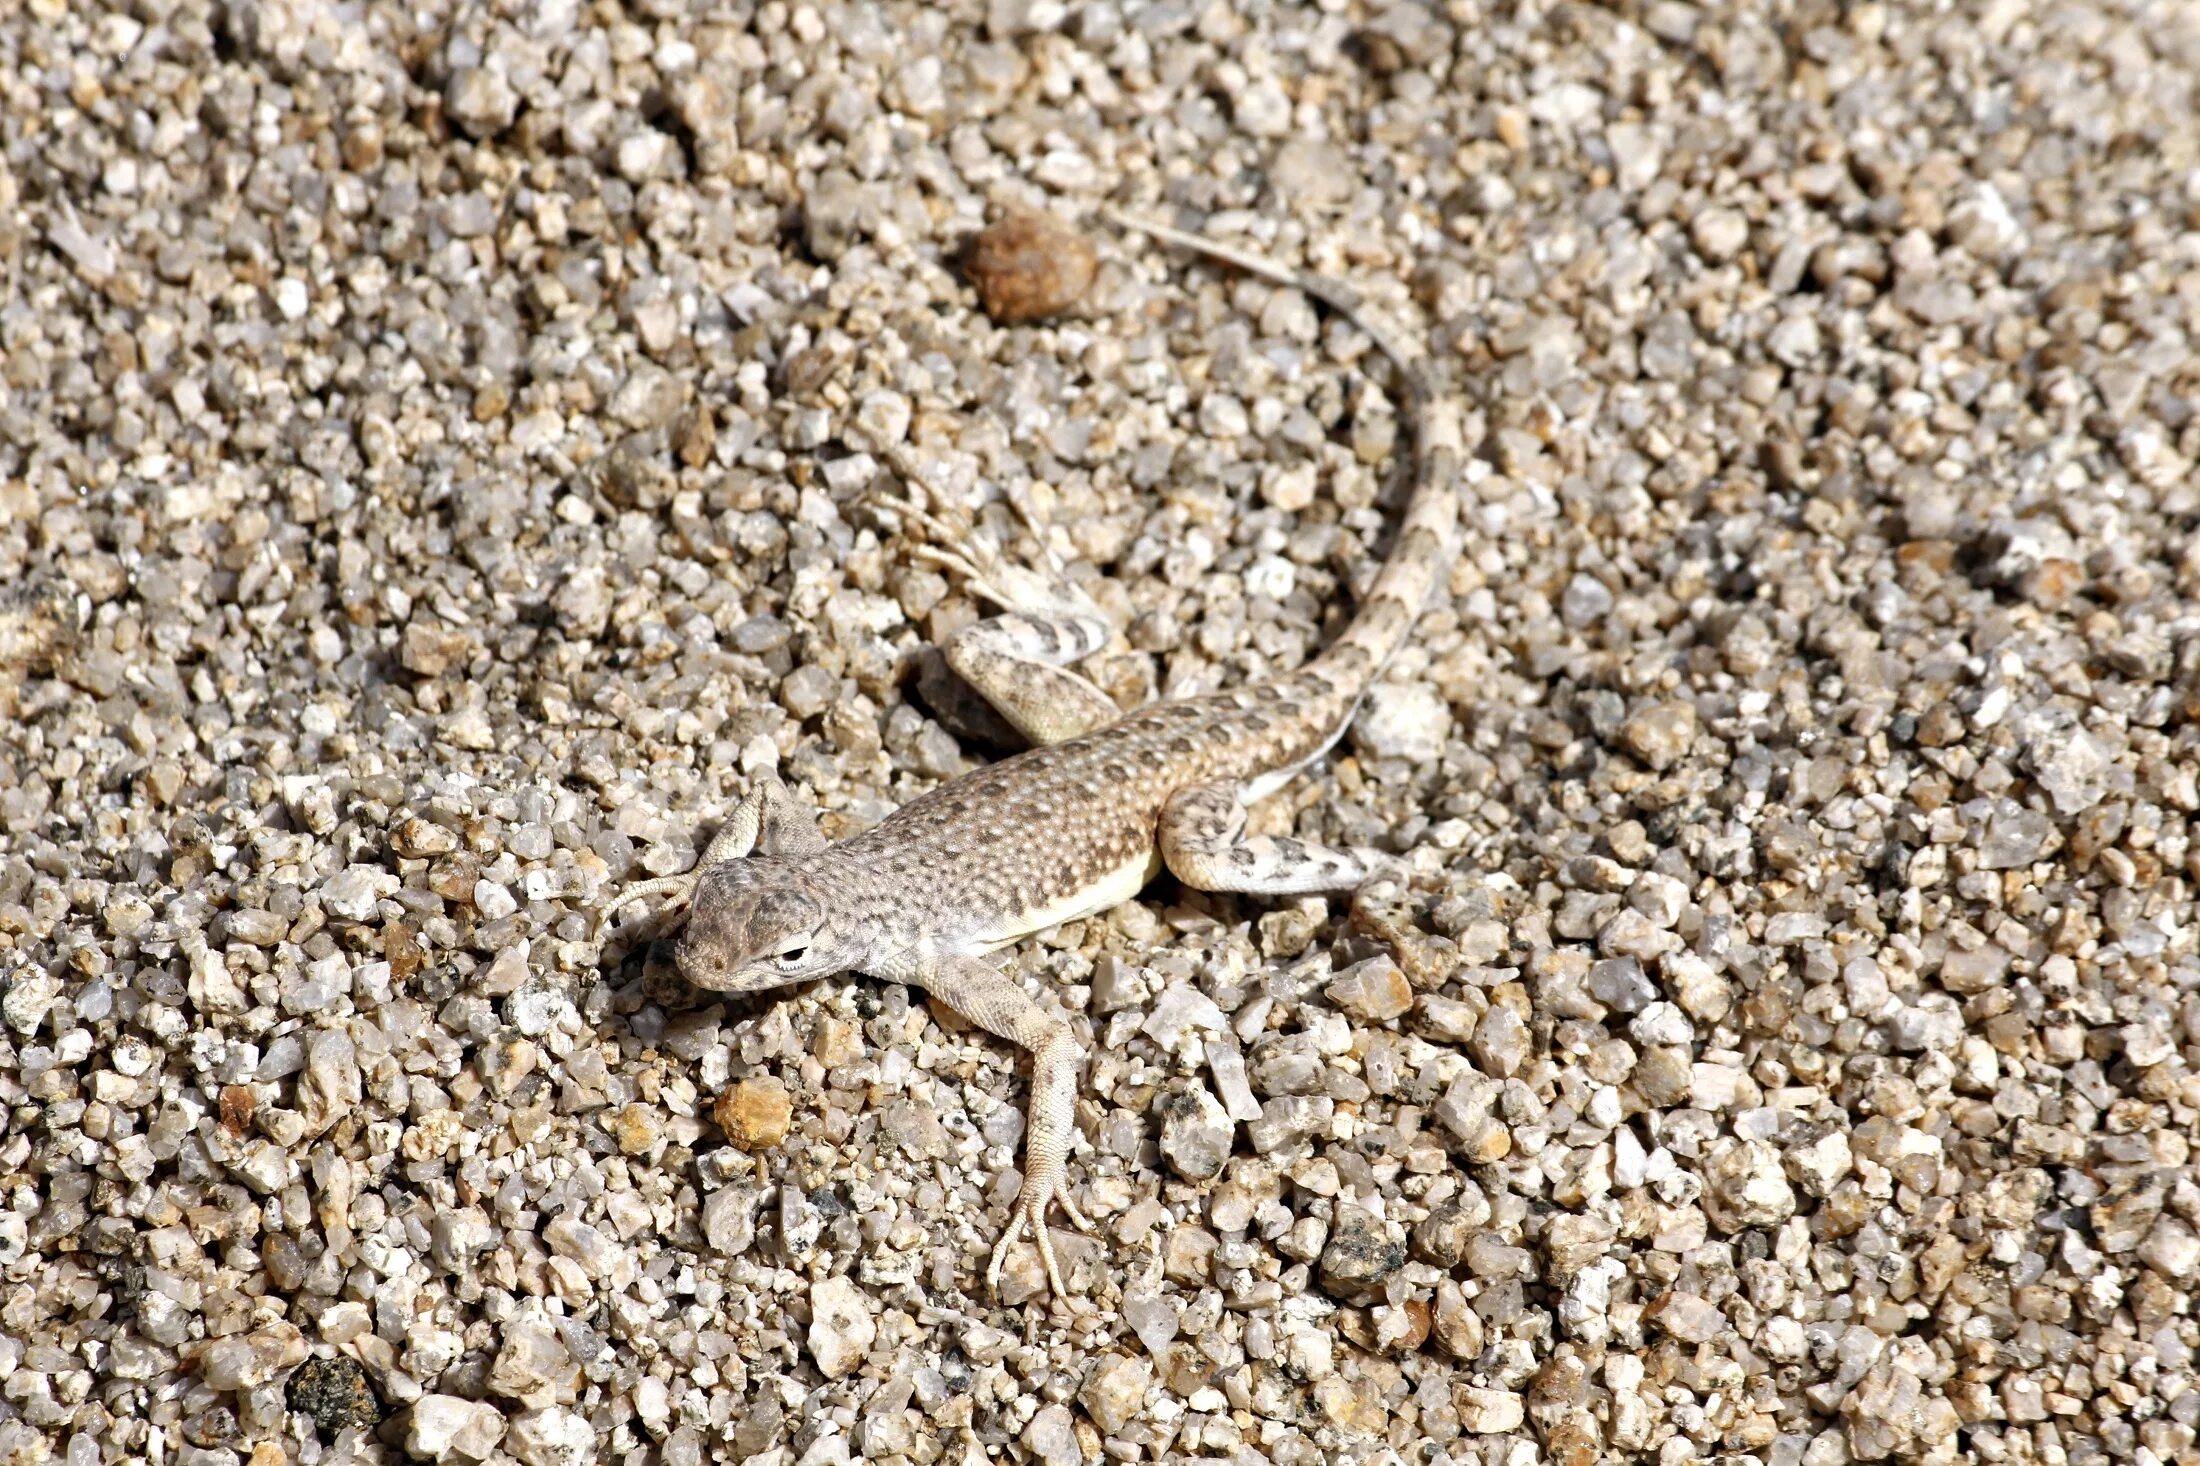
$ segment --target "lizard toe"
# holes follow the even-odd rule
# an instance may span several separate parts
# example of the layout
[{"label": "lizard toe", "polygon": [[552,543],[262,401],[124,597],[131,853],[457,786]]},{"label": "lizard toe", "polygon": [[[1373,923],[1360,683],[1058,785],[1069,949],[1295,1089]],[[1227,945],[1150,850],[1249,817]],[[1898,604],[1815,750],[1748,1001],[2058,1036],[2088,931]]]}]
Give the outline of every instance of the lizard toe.
[{"label": "lizard toe", "polygon": [[1020,1206],[1013,1216],[1010,1224],[993,1251],[987,1273],[988,1290],[997,1295],[1000,1291],[1001,1276],[1007,1258],[1021,1239],[1027,1225],[1027,1216]]},{"label": "lizard toe", "polygon": [[1033,1235],[1052,1294],[1056,1298],[1068,1298],[1068,1292],[1062,1280],[1049,1231],[1041,1219],[1033,1223]]},{"label": "lizard toe", "polygon": [[699,868],[691,872],[644,881],[628,888],[602,907],[597,914],[596,927],[599,932],[608,930],[615,915],[626,907],[660,894],[674,894],[684,901],[692,891],[701,872]]},{"label": "lizard toe", "polygon": [[960,553],[929,544],[912,546],[911,557],[935,566],[969,582],[975,587],[982,583],[982,574],[972,561]]}]

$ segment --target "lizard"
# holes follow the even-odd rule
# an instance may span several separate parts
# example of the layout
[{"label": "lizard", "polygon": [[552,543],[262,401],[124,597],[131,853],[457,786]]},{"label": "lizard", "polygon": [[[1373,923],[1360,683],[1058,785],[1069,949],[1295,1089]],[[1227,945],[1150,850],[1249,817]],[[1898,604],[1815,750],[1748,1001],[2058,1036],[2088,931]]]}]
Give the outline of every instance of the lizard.
[{"label": "lizard", "polygon": [[1247,807],[1323,756],[1346,730],[1364,694],[1399,647],[1456,554],[1463,450],[1460,404],[1439,392],[1423,355],[1368,320],[1356,293],[1338,281],[1153,221],[1113,214],[1115,223],[1326,303],[1368,337],[1399,378],[1415,479],[1393,546],[1347,628],[1304,665],[1253,685],[1149,704],[1129,713],[1073,668],[1113,636],[1109,620],[1081,591],[990,554],[921,546],[999,613],[954,632],[940,650],[950,669],[988,700],[1032,746],[933,788],[860,833],[832,845],[773,775],[761,775],[688,873],[636,883],[604,907],[601,922],[629,903],[662,894],[688,903],[674,958],[685,981],[713,993],[752,994],[849,971],[921,987],[971,1023],[1033,1053],[1021,1188],[986,1275],[994,1293],[1010,1250],[1029,1232],[1055,1297],[1066,1297],[1047,1224],[1054,1204],[1082,1231],[1091,1227],[1064,1190],[1082,1051],[1072,1026],[985,958],[1024,937],[1126,902],[1164,869],[1195,890],[1268,896],[1352,891],[1398,864],[1377,851],[1244,834]]}]

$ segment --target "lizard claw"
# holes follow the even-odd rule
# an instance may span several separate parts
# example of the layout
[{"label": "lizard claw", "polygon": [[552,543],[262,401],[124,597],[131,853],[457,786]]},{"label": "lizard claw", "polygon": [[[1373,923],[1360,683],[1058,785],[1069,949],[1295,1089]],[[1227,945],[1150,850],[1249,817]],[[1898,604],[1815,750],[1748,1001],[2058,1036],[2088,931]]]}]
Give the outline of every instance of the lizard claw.
[{"label": "lizard claw", "polygon": [[968,582],[970,588],[984,599],[997,601],[998,597],[987,581],[987,572],[968,555],[930,543],[920,543],[909,547],[912,558],[934,565]]},{"label": "lizard claw", "polygon": [[889,512],[902,522],[903,527],[914,524],[936,539],[952,540],[960,537],[962,532],[913,496],[882,493],[871,496],[870,503],[873,508]]}]

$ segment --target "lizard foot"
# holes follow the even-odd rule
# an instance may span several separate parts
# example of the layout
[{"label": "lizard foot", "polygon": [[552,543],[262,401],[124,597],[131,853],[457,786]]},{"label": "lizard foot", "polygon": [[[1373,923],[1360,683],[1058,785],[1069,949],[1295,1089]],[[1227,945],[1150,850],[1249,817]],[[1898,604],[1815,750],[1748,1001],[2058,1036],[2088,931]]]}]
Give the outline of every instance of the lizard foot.
[{"label": "lizard foot", "polygon": [[615,914],[627,906],[661,894],[674,894],[679,898],[678,905],[689,899],[705,868],[699,862],[693,869],[681,874],[647,880],[629,887],[601,908],[597,916],[597,930],[602,931],[608,928]]},{"label": "lizard foot", "polygon": [[1004,611],[1052,617],[1090,617],[1105,621],[1105,614],[1076,586],[1005,561],[989,543],[968,554],[925,543],[911,547],[912,556],[935,565],[962,580],[968,592]]},{"label": "lizard foot", "polygon": [[1397,856],[1363,847],[1355,847],[1351,853],[1366,863],[1367,875],[1348,893],[1347,910],[1354,915],[1391,909],[1407,898],[1414,887],[1414,873],[1407,861]]},{"label": "lizard foot", "polygon": [[1412,866],[1402,857],[1368,847],[1352,847],[1351,852],[1365,867],[1367,873],[1355,892],[1367,892],[1373,895],[1401,894],[1411,886],[1413,875]]},{"label": "lizard foot", "polygon": [[[969,536],[972,527],[966,514],[957,513],[951,517],[931,509],[929,494],[922,490],[900,459],[895,466],[904,469],[904,477],[913,492],[902,494],[876,492],[867,497],[872,507],[889,512],[904,524],[915,523],[936,540],[959,541]],[[1046,528],[1026,493],[1005,486],[1001,491],[1001,501],[1031,536],[1044,569],[1059,578],[1064,568],[1048,542]]]},{"label": "lizard foot", "polygon": [[1010,508],[1031,533],[1046,568],[1037,571],[1008,561],[995,539],[963,520],[946,518],[908,497],[877,495],[871,502],[923,530],[928,540],[910,545],[910,554],[962,581],[970,593],[1004,611],[1053,616],[1086,616],[1105,619],[1098,607],[1068,579],[1032,512],[1019,495],[1008,498]]},{"label": "lizard foot", "polygon": [[1038,1253],[1053,1295],[1065,1299],[1070,1296],[1062,1280],[1046,1218],[1050,1203],[1058,1204],[1071,1222],[1082,1232],[1093,1231],[1092,1225],[1061,1190],[1060,1178],[1035,1175],[1027,1175],[1008,1228],[992,1253],[987,1275],[989,1291],[999,1294],[1002,1272],[1007,1259],[1028,1230]]}]

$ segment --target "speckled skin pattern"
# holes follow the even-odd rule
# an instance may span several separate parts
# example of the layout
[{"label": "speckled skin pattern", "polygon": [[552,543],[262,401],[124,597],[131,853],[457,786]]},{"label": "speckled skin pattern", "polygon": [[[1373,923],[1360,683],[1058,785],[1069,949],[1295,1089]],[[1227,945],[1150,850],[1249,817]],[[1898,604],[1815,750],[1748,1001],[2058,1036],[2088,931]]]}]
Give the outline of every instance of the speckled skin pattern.
[{"label": "speckled skin pattern", "polygon": [[1267,894],[1352,889],[1392,864],[1374,851],[1325,849],[1289,839],[1241,838],[1244,803],[1319,756],[1344,732],[1362,695],[1403,639],[1455,554],[1462,423],[1456,403],[1435,393],[1417,355],[1369,324],[1345,288],[1159,225],[1124,220],[1127,226],[1315,296],[1352,319],[1397,367],[1414,442],[1416,484],[1393,551],[1348,630],[1304,668],[1254,686],[1119,712],[1097,688],[1062,667],[1099,649],[1107,634],[1090,605],[1006,571],[942,554],[1006,613],[962,632],[945,650],[950,665],[1040,746],[934,789],[860,835],[829,847],[774,780],[760,783],[690,875],[632,887],[616,905],[659,891],[693,893],[677,960],[687,979],[708,990],[750,993],[847,970],[920,985],[978,1025],[1035,1053],[1023,1189],[987,1275],[996,1288],[1003,1262],[1028,1228],[1057,1297],[1064,1292],[1045,1221],[1054,1202],[1083,1227],[1063,1188],[1082,1053],[1069,1026],[983,958],[1011,940],[1125,901],[1164,866],[1194,888]]}]

